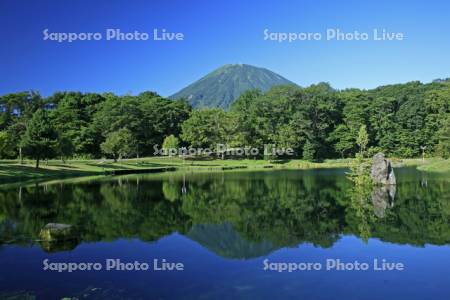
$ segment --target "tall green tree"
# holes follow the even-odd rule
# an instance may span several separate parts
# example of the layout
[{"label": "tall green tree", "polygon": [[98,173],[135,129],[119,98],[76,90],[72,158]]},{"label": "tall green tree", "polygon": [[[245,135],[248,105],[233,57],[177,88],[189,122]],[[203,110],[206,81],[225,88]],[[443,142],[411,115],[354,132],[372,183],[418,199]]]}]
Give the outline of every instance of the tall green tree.
[{"label": "tall green tree", "polygon": [[118,159],[122,159],[124,157],[128,157],[132,155],[135,148],[134,146],[136,142],[133,136],[129,130],[125,128],[123,128],[111,133],[107,137],[105,141],[101,144],[101,148],[104,153],[111,156],[114,160],[116,163]]},{"label": "tall green tree", "polygon": [[61,158],[62,162],[65,163],[67,158],[71,157],[74,153],[75,151],[75,147],[70,138],[71,137],[66,136],[63,134],[59,134],[57,149],[58,154]]},{"label": "tall green tree", "polygon": [[256,142],[257,136],[257,130],[255,108],[257,99],[261,97],[262,95],[261,91],[257,90],[250,90],[240,95],[233,103],[230,109],[230,112],[235,114],[236,118],[236,124],[238,127],[237,131],[239,132],[238,138],[240,139],[239,146],[254,146],[258,143]]},{"label": "tall green tree", "polygon": [[307,140],[303,148],[303,159],[310,161],[311,161],[315,160],[316,154],[316,148],[314,144],[311,141]]},{"label": "tall green tree", "polygon": [[38,109],[33,115],[32,119],[27,123],[27,127],[21,142],[22,147],[25,155],[28,155],[36,160],[36,168],[39,168],[40,159],[46,159],[54,157],[57,153],[58,135],[52,124],[52,123],[46,111],[42,109]]},{"label": "tall green tree", "polygon": [[181,124],[189,117],[191,108],[185,101],[174,101],[163,98],[152,92],[146,92],[133,97],[129,95],[121,97],[113,95],[105,95],[106,101],[102,102],[95,113],[90,131],[101,135],[100,139],[104,140],[112,132],[125,128],[129,130],[136,141],[134,152],[139,155],[152,155],[154,145],[161,145],[165,136],[173,134],[177,136],[181,133]]},{"label": "tall green tree", "polygon": [[366,150],[369,140],[368,134],[365,125],[362,125],[359,130],[357,140],[356,138],[356,143],[358,144],[361,157],[364,157],[364,154]]},{"label": "tall green tree", "polygon": [[164,151],[166,155],[172,156],[173,153],[178,151],[179,145],[179,139],[173,135],[170,135],[165,138],[163,143],[162,145],[163,151]]},{"label": "tall green tree", "polygon": [[329,142],[329,137],[341,119],[340,106],[340,100],[336,96],[336,92],[327,83],[322,83],[307,88],[295,94],[293,102],[295,105],[296,109],[292,116],[290,123],[293,127],[298,140],[299,147],[303,148],[307,146],[307,153],[314,153],[314,158],[322,158],[332,157],[335,151],[333,144]]},{"label": "tall green tree", "polygon": [[334,147],[336,152],[340,153],[342,159],[343,158],[352,153],[356,143],[354,134],[352,134],[351,129],[347,125],[343,124],[339,124],[335,129],[329,136],[328,141],[334,143]]},{"label": "tall green tree", "polygon": [[187,142],[192,146],[198,148],[207,148],[212,150],[216,150],[218,144],[227,144],[234,134],[233,130],[235,122],[232,118],[230,114],[220,109],[201,109],[199,110],[193,111],[191,117],[182,124],[182,139]]},{"label": "tall green tree", "polygon": [[6,131],[0,131],[0,158],[4,158],[8,156],[9,148],[9,139],[8,135]]},{"label": "tall green tree", "polygon": [[51,112],[55,127],[59,133],[61,133],[70,140],[73,145],[75,153],[81,156],[99,156],[100,151],[99,146],[102,138],[101,135],[90,128],[93,121],[93,115],[97,111],[98,106],[106,99],[99,94],[84,94],[77,92],[66,92],[64,93],[56,93],[49,98],[48,102],[54,106]]},{"label": "tall green tree", "polygon": [[447,116],[443,123],[443,125],[437,133],[438,137],[437,154],[447,159],[450,158],[450,114],[447,114]]}]

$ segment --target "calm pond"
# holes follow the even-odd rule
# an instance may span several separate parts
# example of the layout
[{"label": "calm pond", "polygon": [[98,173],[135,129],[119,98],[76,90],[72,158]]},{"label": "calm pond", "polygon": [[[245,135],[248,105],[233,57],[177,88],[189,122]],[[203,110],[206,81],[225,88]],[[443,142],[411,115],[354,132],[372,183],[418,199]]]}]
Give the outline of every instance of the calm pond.
[{"label": "calm pond", "polygon": [[[344,170],[280,171],[201,173],[172,173],[86,179],[0,188],[0,299],[60,299],[64,297],[82,299],[403,299],[449,298],[450,291],[450,176],[423,173],[411,168],[396,169],[397,187],[389,189],[377,188],[370,191],[368,201],[355,201]],[[59,243],[39,242],[39,231],[50,222],[74,225],[79,238]],[[96,269],[67,271],[68,262],[78,269],[95,264]],[[183,270],[167,270],[176,267]]]}]

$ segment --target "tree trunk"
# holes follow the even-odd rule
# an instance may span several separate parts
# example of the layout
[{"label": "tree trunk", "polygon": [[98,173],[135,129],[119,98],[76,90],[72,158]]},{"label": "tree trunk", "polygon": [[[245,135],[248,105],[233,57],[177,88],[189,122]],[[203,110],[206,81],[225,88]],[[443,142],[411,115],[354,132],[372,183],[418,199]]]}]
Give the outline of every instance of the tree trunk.
[{"label": "tree trunk", "polygon": [[23,164],[22,147],[19,147],[19,156],[20,164]]},{"label": "tree trunk", "polygon": [[35,168],[38,169],[39,167],[40,158],[38,156],[36,160],[36,164]]}]

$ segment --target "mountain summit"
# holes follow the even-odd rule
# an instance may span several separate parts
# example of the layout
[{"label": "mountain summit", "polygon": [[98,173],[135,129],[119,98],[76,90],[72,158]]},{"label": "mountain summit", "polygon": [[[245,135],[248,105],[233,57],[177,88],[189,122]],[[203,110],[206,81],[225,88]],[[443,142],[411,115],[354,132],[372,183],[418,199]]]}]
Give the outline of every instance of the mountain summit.
[{"label": "mountain summit", "polygon": [[228,64],[217,69],[195,82],[169,97],[173,99],[185,98],[195,107],[218,107],[227,109],[243,92],[254,89],[258,89],[264,92],[277,85],[294,85],[294,83],[271,71],[266,69],[244,64]]}]

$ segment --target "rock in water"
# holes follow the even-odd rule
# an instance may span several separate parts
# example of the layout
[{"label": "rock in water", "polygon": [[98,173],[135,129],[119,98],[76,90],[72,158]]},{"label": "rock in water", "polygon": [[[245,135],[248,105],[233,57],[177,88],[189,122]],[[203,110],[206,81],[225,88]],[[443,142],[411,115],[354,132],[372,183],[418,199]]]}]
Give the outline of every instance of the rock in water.
[{"label": "rock in water", "polygon": [[371,172],[371,177],[375,184],[379,184],[392,185],[396,184],[396,180],[393,168],[390,161],[386,159],[383,153],[377,153],[373,158],[373,162]]},{"label": "rock in water", "polygon": [[73,227],[72,225],[55,223],[48,223],[40,232],[40,238],[45,241],[61,241],[75,238]]}]

